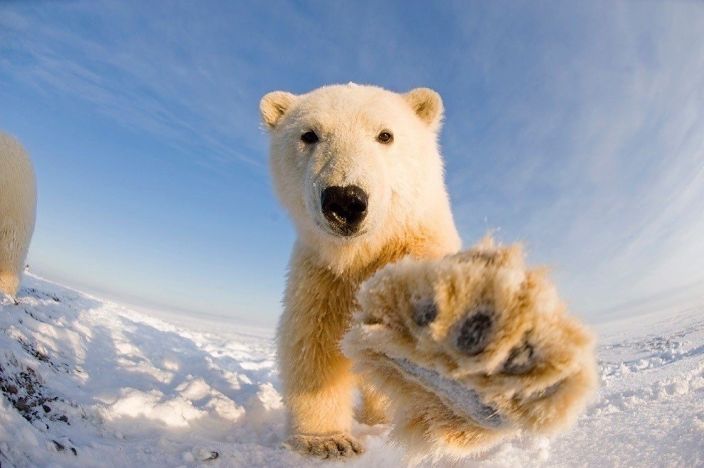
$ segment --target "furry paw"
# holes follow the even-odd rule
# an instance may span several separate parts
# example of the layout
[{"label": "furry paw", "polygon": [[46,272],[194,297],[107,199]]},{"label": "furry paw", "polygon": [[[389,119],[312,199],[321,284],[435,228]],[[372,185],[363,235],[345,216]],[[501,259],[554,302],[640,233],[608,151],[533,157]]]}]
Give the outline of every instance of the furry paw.
[{"label": "furry paw", "polygon": [[415,450],[448,449],[464,454],[483,450],[520,430],[549,433],[566,427],[578,416],[595,386],[596,376],[592,337],[579,323],[565,314],[564,307],[544,271],[526,269],[520,247],[496,247],[491,240],[475,248],[437,261],[414,261],[410,259],[385,267],[363,285],[358,295],[361,311],[355,315],[352,326],[343,341],[343,347],[359,372],[375,383],[380,390],[388,394],[394,426],[393,435]]},{"label": "furry paw", "polygon": [[309,435],[299,434],[291,436],[288,440],[286,445],[292,449],[305,455],[315,456],[325,459],[332,458],[349,457],[363,453],[363,447],[356,439],[347,434],[339,433],[340,434],[320,435]]}]

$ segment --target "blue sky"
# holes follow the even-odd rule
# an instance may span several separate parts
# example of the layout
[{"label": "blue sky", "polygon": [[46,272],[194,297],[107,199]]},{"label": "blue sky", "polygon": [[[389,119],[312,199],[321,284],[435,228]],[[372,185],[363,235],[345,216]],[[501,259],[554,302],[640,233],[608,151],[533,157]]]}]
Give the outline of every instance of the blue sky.
[{"label": "blue sky", "polygon": [[597,2],[282,2],[210,1],[202,2],[4,2],[0,4],[0,127],[20,138],[31,153],[37,169],[40,195],[37,227],[29,260],[33,270],[47,277],[135,302],[237,318],[252,324],[272,325],[279,314],[285,270],[295,232],[273,196],[267,170],[267,138],[259,122],[258,101],[263,94],[275,89],[304,92],[324,84],[353,82],[377,84],[400,92],[424,85],[438,90],[445,100],[446,120],[441,139],[447,166],[447,181],[461,235],[468,246],[490,229],[504,242],[525,241],[532,261],[550,265],[567,300],[580,315],[596,320],[611,314],[620,304],[677,291],[700,297],[704,279],[704,94],[704,4],[697,2],[613,1]]}]

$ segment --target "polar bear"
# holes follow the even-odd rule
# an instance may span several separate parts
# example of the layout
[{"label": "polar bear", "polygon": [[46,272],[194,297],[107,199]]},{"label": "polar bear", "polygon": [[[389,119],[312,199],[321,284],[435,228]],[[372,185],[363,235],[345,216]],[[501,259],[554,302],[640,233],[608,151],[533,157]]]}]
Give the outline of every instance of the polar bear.
[{"label": "polar bear", "polygon": [[[384,266],[415,264],[418,276],[427,278],[428,284],[452,282],[449,276],[432,277],[438,267],[433,262],[447,264],[462,245],[454,223],[444,179],[442,159],[438,147],[438,134],[443,114],[443,103],[437,92],[423,87],[401,94],[373,86],[347,85],[326,86],[300,96],[278,90],[265,95],[260,102],[261,117],[270,134],[270,167],[277,195],[291,217],[298,235],[291,257],[283,310],[277,335],[279,369],[290,434],[287,444],[300,452],[325,458],[355,455],[363,448],[350,432],[354,418],[369,424],[386,421],[387,413],[393,416],[395,424],[409,425],[398,416],[401,399],[378,374],[390,371],[370,363],[389,350],[379,349],[374,335],[366,327],[374,327],[377,315],[414,315],[401,298],[408,291],[400,286],[378,293],[390,300],[380,309],[365,296],[371,289],[360,286],[367,280],[376,285],[376,272],[389,278],[407,279],[402,273]],[[423,370],[438,367],[433,359],[421,361],[410,350],[413,335],[409,331],[396,327],[389,338],[409,345],[394,355]],[[435,341],[418,339],[418,347],[448,363],[450,356],[438,354],[443,337],[434,335]],[[459,420],[446,417],[453,409],[447,396],[435,408],[443,408],[435,419],[447,425],[461,427]],[[511,322],[499,320],[501,312],[486,312],[485,329],[516,328]],[[507,360],[516,339],[496,344],[501,350],[491,364],[502,358]],[[436,437],[440,444],[452,443],[447,432],[421,430],[421,437]],[[479,326],[466,333],[491,343],[500,335],[487,333]],[[489,368],[464,360],[455,364],[460,371],[465,367],[483,372]],[[453,322],[461,323],[460,312],[438,308],[437,315],[457,318]],[[464,388],[473,383],[456,380],[462,373],[448,374],[444,368],[445,378]],[[352,360],[341,351],[341,340],[348,330],[347,351],[363,378],[355,372]],[[411,391],[441,395],[443,390],[405,386]],[[410,429],[399,431],[399,441],[408,440],[419,433]],[[354,388],[361,390],[361,407],[354,413]],[[478,399],[495,405],[493,394],[484,391]],[[465,431],[465,443],[458,446],[472,449],[472,436]],[[437,299],[430,293],[422,300],[432,304]],[[411,369],[403,376],[413,379]],[[351,317],[362,305],[362,313]],[[401,384],[402,376],[390,384]],[[587,338],[580,349],[589,347]]]},{"label": "polar bear", "polygon": [[19,287],[27,253],[34,229],[36,206],[36,186],[34,170],[27,154],[19,142],[7,134],[0,132],[0,291],[14,299]]}]

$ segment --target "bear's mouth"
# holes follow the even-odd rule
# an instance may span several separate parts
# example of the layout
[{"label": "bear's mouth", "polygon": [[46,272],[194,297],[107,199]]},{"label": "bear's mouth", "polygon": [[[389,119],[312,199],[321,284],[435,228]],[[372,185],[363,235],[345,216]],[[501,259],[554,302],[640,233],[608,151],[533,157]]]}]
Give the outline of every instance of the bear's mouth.
[{"label": "bear's mouth", "polygon": [[355,232],[341,232],[328,222],[316,219],[315,225],[322,231],[327,234],[343,241],[355,239],[367,233],[367,229],[362,228],[362,229]]},{"label": "bear's mouth", "polygon": [[495,409],[483,403],[478,393],[474,390],[463,385],[457,381],[445,377],[438,372],[421,366],[405,358],[395,358],[386,356],[396,369],[400,371],[405,377],[436,395],[450,408],[456,413],[469,418],[478,425],[487,429],[500,429],[509,426],[509,422]]}]

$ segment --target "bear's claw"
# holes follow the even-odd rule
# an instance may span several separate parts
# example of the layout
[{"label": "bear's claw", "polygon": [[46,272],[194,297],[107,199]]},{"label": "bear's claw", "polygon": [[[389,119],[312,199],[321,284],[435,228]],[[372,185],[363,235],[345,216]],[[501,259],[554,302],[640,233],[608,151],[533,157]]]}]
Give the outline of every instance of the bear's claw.
[{"label": "bear's claw", "polygon": [[324,459],[333,458],[348,457],[360,454],[364,451],[362,446],[356,439],[349,435],[342,433],[337,434],[319,435],[296,434],[290,437],[285,445],[294,450],[305,455],[313,455]]}]

